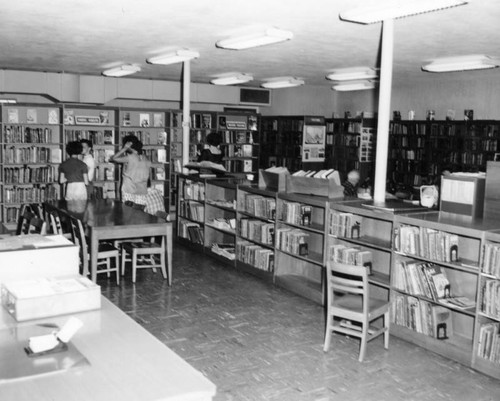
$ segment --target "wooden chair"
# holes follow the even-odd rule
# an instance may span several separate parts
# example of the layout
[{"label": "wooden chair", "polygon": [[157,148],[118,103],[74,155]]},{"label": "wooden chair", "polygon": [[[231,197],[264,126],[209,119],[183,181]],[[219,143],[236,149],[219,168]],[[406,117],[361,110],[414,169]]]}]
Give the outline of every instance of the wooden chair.
[{"label": "wooden chair", "polygon": [[38,217],[27,208],[25,208],[23,213],[20,217],[16,231],[16,235],[21,235],[36,234],[47,235],[47,227],[46,223],[43,219]]},{"label": "wooden chair", "polygon": [[122,276],[125,272],[125,262],[131,262],[132,268],[132,282],[136,283],[136,275],[137,269],[152,268],[155,273],[157,268],[161,268],[162,274],[164,279],[169,279],[169,285],[171,285],[171,266],[169,266],[169,271],[168,276],[166,271],[165,238],[163,235],[160,241],[156,242],[154,237],[149,240],[151,241],[129,241],[121,243],[121,266]]},{"label": "wooden chair", "polygon": [[[118,285],[120,279],[119,268],[119,250],[109,243],[100,242],[98,247],[97,264],[98,268],[97,273],[107,273],[107,276],[110,277],[110,273],[115,272],[116,274],[116,281]],[[87,241],[82,223],[79,219],[71,218],[70,220],[74,235],[75,244],[80,246],[80,258],[83,274],[85,276],[89,274],[89,255]],[[111,260],[113,257],[115,261],[113,268],[111,265]],[[103,268],[99,268],[99,266],[104,266]]]},{"label": "wooden chair", "polygon": [[[366,267],[328,262],[326,267],[327,287],[327,317],[324,346],[324,352],[328,351],[330,344],[332,332],[338,332],[361,339],[359,361],[362,362],[365,356],[367,343],[380,335],[384,333],[384,346],[388,350],[389,342],[389,318],[390,302],[370,298],[369,293],[368,272]],[[370,323],[383,316],[383,326],[379,328],[370,326]]]},{"label": "wooden chair", "polygon": [[[62,223],[60,214],[59,210],[58,210],[50,205],[46,204],[44,206],[44,212],[45,218],[50,228],[50,233],[55,234],[61,235],[73,241],[74,242],[72,229],[70,230],[65,230]],[[67,216],[68,221],[70,216]]]}]

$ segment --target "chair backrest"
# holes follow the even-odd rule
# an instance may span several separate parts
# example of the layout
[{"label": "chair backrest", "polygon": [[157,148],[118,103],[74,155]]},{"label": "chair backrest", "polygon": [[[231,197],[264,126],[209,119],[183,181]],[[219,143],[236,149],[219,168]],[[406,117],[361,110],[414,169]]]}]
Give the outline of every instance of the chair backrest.
[{"label": "chair backrest", "polygon": [[37,234],[46,235],[47,233],[47,226],[46,222],[42,219],[38,217],[32,217],[29,221],[28,230],[28,234]]},{"label": "chair backrest", "polygon": [[73,233],[74,244],[79,246],[80,256],[80,261],[82,266],[85,272],[88,266],[89,262],[89,257],[86,239],[85,236],[85,232],[81,220],[71,217],[70,220],[71,226]]},{"label": "chair backrest", "polygon": [[346,294],[361,295],[363,298],[363,311],[368,314],[369,298],[368,268],[364,266],[360,266],[337,263],[329,260],[326,267],[327,291],[328,304],[335,303],[335,292]]},{"label": "chair backrest", "polygon": [[36,216],[27,208],[25,208],[23,212],[19,217],[16,231],[16,235],[24,235],[29,234],[30,228],[30,221]]}]

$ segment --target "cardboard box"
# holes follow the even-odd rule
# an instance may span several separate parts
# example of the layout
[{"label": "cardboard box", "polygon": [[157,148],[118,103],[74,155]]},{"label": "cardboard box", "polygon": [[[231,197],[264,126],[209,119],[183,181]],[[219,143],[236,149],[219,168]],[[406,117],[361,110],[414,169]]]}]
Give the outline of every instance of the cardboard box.
[{"label": "cardboard box", "polygon": [[45,278],[17,281],[4,282],[1,287],[1,298],[3,307],[18,321],[22,321],[85,311],[90,310],[99,309],[101,305],[101,298],[100,287],[88,279],[82,276],[77,275],[72,276],[49,278]]}]

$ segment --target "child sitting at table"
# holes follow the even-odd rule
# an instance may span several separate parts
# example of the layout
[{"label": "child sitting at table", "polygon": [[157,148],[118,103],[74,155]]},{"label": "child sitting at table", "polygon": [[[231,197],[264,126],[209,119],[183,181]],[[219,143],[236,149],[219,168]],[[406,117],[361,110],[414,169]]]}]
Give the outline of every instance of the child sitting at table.
[{"label": "child sitting at table", "polygon": [[82,151],[82,143],[75,141],[67,143],[66,151],[69,156],[69,158],[59,165],[59,184],[66,184],[65,196],[65,200],[69,201],[76,200],[87,200],[87,191],[86,187],[88,184],[88,168],[86,164],[78,158]]}]

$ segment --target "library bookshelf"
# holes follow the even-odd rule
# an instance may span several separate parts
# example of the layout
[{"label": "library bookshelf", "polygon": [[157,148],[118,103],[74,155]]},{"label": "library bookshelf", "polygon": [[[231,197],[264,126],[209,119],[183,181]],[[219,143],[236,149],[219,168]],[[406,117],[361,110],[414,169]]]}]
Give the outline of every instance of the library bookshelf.
[{"label": "library bookshelf", "polygon": [[261,188],[243,185],[238,187],[237,196],[237,224],[236,247],[236,268],[260,277],[268,281],[273,281],[274,272],[275,254],[276,200],[276,192]]},{"label": "library bookshelf", "polygon": [[58,183],[58,167],[62,160],[63,151],[62,122],[62,107],[51,105],[17,104],[2,107],[2,130],[0,152],[1,220],[9,228],[15,228],[21,204],[26,203],[40,203],[46,200],[58,199],[60,195],[60,187]]},{"label": "library bookshelf", "polygon": [[[494,219],[473,219],[465,216],[442,212],[427,212],[396,217],[394,232],[394,258],[392,266],[391,285],[392,314],[393,324],[391,328],[393,334],[468,366],[476,367],[481,371],[491,374],[475,365],[476,358],[473,350],[477,348],[478,336],[478,312],[481,303],[480,288],[480,266],[486,233],[498,227],[498,222]],[[425,275],[429,271],[445,274],[446,280],[441,293],[437,284],[437,294],[428,295],[422,287],[402,283],[397,278],[406,270],[406,277],[411,277],[413,270],[423,269]],[[416,311],[420,311],[420,317],[410,318]],[[459,303],[450,301],[456,297],[463,300]],[[414,276],[408,281],[414,283],[418,281]],[[447,292],[452,298],[444,298]],[[439,333],[440,327],[447,332]]]}]

